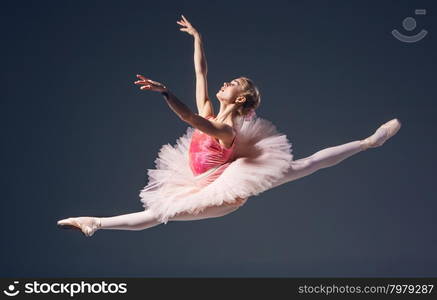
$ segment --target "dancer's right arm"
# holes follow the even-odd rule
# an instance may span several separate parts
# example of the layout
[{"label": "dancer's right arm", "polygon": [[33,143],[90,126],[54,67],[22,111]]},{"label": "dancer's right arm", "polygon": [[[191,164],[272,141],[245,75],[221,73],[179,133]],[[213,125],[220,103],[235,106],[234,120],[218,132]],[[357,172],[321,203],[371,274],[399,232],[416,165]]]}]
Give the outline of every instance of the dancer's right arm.
[{"label": "dancer's right arm", "polygon": [[176,22],[183,27],[179,30],[186,32],[194,37],[194,63],[196,79],[196,102],[198,110],[199,115],[203,117],[214,115],[213,106],[211,101],[208,95],[207,72],[208,72],[206,59],[203,47],[203,43],[202,38],[200,34],[182,14],[182,19]]},{"label": "dancer's right arm", "polygon": [[198,129],[207,134],[222,141],[226,144],[230,144],[234,137],[234,132],[232,127],[224,123],[219,122],[211,121],[199,115],[194,113],[182,102],[172,93],[167,89],[162,92],[164,96],[169,107],[179,116],[181,120],[187,123],[191,126]]},{"label": "dancer's right arm", "polygon": [[192,112],[189,107],[182,102],[166,87],[161,83],[152,80],[141,75],[137,75],[138,80],[133,83],[140,85],[140,90],[149,90],[162,93],[169,107],[177,114],[179,118],[193,127],[198,129],[207,134],[221,140],[226,144],[230,144],[234,137],[234,131],[232,127],[224,123],[212,121]]}]

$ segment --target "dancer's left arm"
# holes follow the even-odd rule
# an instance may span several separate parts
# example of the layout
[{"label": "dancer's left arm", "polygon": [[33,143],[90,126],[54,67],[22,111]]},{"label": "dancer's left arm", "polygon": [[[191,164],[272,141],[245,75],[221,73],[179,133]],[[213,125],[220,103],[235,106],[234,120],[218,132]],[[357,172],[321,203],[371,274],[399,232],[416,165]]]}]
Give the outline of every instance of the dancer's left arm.
[{"label": "dancer's left arm", "polygon": [[135,81],[135,84],[141,85],[140,89],[161,92],[170,108],[177,114],[179,118],[193,127],[202,131],[209,135],[224,141],[232,141],[234,134],[232,127],[223,123],[210,121],[203,117],[192,112],[189,107],[182,102],[166,87],[161,83],[152,80],[141,75],[136,76],[141,80]]},{"label": "dancer's left arm", "polygon": [[203,44],[203,40],[200,33],[192,25],[186,18],[185,16],[181,15],[181,20],[176,22],[183,27],[179,30],[186,32],[191,35],[194,39],[194,62],[196,78],[196,101],[197,107],[199,114],[203,117],[214,115],[214,109],[211,101],[208,95],[208,91],[207,76],[208,70],[206,58],[204,49]]}]

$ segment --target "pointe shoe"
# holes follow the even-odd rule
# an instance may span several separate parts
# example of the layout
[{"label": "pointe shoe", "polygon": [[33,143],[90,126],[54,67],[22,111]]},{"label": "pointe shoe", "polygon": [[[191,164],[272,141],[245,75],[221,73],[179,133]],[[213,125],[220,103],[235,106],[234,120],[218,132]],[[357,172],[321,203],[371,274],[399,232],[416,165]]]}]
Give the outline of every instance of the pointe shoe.
[{"label": "pointe shoe", "polygon": [[387,122],[378,128],[373,135],[367,138],[362,141],[362,146],[363,150],[365,150],[369,148],[373,148],[378,147],[383,145],[386,141],[397,133],[401,127],[401,122],[396,118]]},{"label": "pointe shoe", "polygon": [[98,230],[101,226],[100,218],[92,217],[78,217],[76,218],[69,218],[61,220],[57,222],[58,227],[62,228],[63,229],[71,229],[80,230],[85,236],[90,237]]}]

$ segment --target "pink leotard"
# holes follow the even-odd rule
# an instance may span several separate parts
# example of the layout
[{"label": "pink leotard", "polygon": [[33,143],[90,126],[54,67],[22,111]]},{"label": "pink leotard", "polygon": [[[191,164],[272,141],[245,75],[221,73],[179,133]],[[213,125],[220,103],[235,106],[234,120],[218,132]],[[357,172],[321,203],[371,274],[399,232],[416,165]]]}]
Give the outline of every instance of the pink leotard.
[{"label": "pink leotard", "polygon": [[[213,172],[212,176],[208,176],[207,182],[211,182],[222,173],[230,162],[235,146],[235,136],[230,148],[226,148],[219,143],[218,139],[215,138],[197,129],[195,129],[192,136],[189,151],[189,161],[190,167],[194,175],[199,175],[209,170],[216,168],[216,171]],[[213,116],[208,116],[207,119],[213,118]]]}]

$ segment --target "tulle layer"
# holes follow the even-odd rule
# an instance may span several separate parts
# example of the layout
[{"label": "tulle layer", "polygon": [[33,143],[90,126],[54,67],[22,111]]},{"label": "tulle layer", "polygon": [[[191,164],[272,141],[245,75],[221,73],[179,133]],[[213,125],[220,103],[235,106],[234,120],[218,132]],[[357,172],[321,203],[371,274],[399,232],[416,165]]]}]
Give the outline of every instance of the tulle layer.
[{"label": "tulle layer", "polygon": [[[210,172],[196,177],[189,168],[188,151],[194,129],[189,127],[184,135],[178,139],[176,145],[165,144],[159,151],[155,169],[148,169],[148,184],[141,190],[140,195],[144,208],[152,210],[161,222],[165,223],[177,213],[186,212],[197,214],[209,206],[220,205],[227,203],[234,203],[237,198],[245,198],[257,195],[271,187],[273,183],[280,179],[288,169],[293,158],[292,151],[292,145],[284,134],[279,133],[270,121],[258,117],[250,121],[246,121],[237,132],[238,136],[232,161]],[[215,178],[212,182],[208,183],[208,178]]]}]

